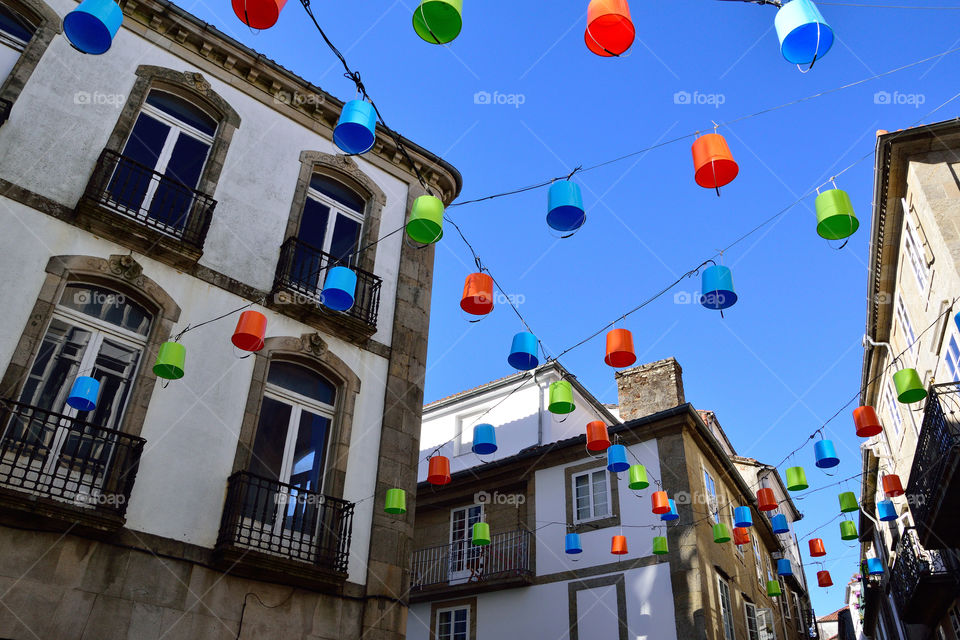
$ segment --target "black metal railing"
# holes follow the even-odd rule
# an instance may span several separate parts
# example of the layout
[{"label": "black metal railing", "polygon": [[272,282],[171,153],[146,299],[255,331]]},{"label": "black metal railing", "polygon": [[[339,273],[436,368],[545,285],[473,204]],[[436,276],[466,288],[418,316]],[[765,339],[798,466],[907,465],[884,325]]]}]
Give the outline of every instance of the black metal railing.
[{"label": "black metal railing", "polygon": [[12,109],[12,102],[8,100],[0,98],[0,127],[8,120],[10,113]]},{"label": "black metal railing", "polygon": [[288,301],[295,304],[320,305],[323,285],[327,270],[334,266],[348,266],[357,274],[357,282],[353,306],[345,314],[362,321],[372,327],[376,327],[382,279],[377,276],[354,266],[348,260],[341,260],[314,247],[292,236],[282,244],[274,285],[274,292],[286,291],[293,294],[293,299]]},{"label": "black metal railing", "polygon": [[152,168],[110,150],[103,150],[81,200],[160,232],[198,249],[202,249],[216,203],[212,197],[186,185],[172,177],[156,172]]},{"label": "black metal railing", "polygon": [[417,589],[433,585],[483,582],[532,574],[531,557],[532,533],[527,530],[516,530],[493,535],[489,545],[475,546],[465,541],[421,549],[413,553],[411,575],[412,588]]},{"label": "black metal railing", "polygon": [[289,485],[241,470],[229,477],[227,495],[218,540],[218,547],[230,546],[241,547],[279,557],[309,564],[342,574],[347,572],[352,529],[353,503]]},{"label": "black metal railing", "polygon": [[2,400],[0,404],[0,426],[3,434],[0,443],[0,486],[63,501],[75,506],[124,515],[136,475],[145,440],[122,432],[98,426],[72,417],[14,401]]},{"label": "black metal railing", "polygon": [[896,557],[890,572],[890,588],[902,616],[913,619],[912,613],[930,604],[930,598],[917,598],[921,587],[926,580],[936,593],[953,592],[949,599],[954,597],[960,576],[954,552],[947,550],[924,549],[921,545],[915,528],[907,527],[899,539],[896,549]]}]

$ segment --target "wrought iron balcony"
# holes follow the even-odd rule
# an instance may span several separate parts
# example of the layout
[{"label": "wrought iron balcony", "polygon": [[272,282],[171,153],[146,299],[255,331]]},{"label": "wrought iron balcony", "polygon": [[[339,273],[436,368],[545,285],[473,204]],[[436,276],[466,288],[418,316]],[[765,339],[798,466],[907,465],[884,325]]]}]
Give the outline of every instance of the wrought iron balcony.
[{"label": "wrought iron balcony", "polygon": [[228,565],[238,563],[258,575],[289,583],[306,583],[316,586],[317,582],[341,583],[346,577],[351,539],[354,504],[243,471],[234,474],[229,478],[226,498],[217,545],[218,556]]},{"label": "wrought iron balcony", "polygon": [[897,544],[896,557],[890,573],[890,590],[894,597],[901,617],[906,623],[933,625],[942,618],[949,606],[960,593],[960,568],[954,551],[925,549],[921,545],[915,529],[911,527],[906,529]]},{"label": "wrought iron balcony", "polygon": [[0,99],[0,127],[8,120],[10,113],[12,109],[12,103],[8,100],[4,99]]},{"label": "wrought iron balcony", "polygon": [[[145,440],[122,432],[98,426],[70,416],[9,400],[1,400],[0,405],[0,424],[3,434],[0,444],[0,488],[51,500],[59,507],[104,513],[122,521],[134,482]],[[16,501],[16,494],[4,493],[4,503]]]},{"label": "wrought iron balcony", "polygon": [[411,599],[417,599],[417,592],[427,590],[432,596],[440,589],[461,592],[472,592],[513,585],[518,586],[530,584],[534,573],[531,558],[532,533],[527,530],[517,530],[492,535],[490,545],[476,546],[464,541],[417,550],[413,555],[411,574]]},{"label": "wrought iron balcony", "polygon": [[[194,260],[200,255],[216,204],[213,198],[149,167],[110,150],[103,150],[83,195],[78,204],[78,211],[100,221],[99,230],[106,224],[108,231],[122,221],[132,221],[137,224],[123,226],[123,232],[133,231],[140,245],[147,244],[149,249],[165,246],[186,250]],[[140,229],[149,230],[146,235],[135,233]]]},{"label": "wrought iron balcony", "polygon": [[960,529],[956,525],[956,514],[960,506],[960,478],[956,477],[960,448],[960,383],[937,384],[930,389],[906,493],[921,544],[928,549],[951,548],[960,547]]},{"label": "wrought iron balcony", "polygon": [[335,266],[349,266],[357,275],[357,283],[353,306],[341,315],[359,322],[367,329],[375,330],[377,321],[382,279],[377,276],[338,259],[292,236],[281,247],[274,285],[275,300],[312,311],[316,311],[320,305],[324,279],[328,268]]}]

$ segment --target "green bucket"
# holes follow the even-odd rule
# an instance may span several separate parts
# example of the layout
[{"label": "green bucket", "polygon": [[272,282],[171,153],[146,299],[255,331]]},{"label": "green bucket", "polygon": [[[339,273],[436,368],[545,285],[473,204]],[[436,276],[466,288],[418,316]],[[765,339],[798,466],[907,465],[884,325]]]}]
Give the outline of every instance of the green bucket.
[{"label": "green bucket", "polygon": [[407,235],[416,242],[423,244],[431,244],[440,240],[443,235],[442,227],[444,212],[444,207],[442,201],[432,195],[423,195],[415,199],[406,228]]},{"label": "green bucket", "polygon": [[164,342],[158,352],[157,359],[152,371],[157,377],[169,380],[175,380],[184,377],[185,357],[186,350],[184,345],[177,342]]},{"label": "green bucket", "polygon": [[490,530],[489,524],[484,522],[478,522],[473,525],[472,534],[472,544],[476,546],[482,546],[489,545],[491,541]]},{"label": "green bucket", "polygon": [[726,523],[718,523],[713,526],[714,543],[725,543],[730,541],[730,535]]},{"label": "green bucket", "polygon": [[775,580],[767,580],[767,595],[770,597],[777,597],[782,595],[782,591],[780,587],[779,581]]},{"label": "green bucket", "polygon": [[841,539],[846,541],[855,540],[858,538],[858,533],[856,527],[856,525],[853,521],[845,520],[840,522]]},{"label": "green bucket", "polygon": [[815,200],[815,206],[817,218],[817,232],[822,238],[830,240],[838,240],[846,238],[856,232],[859,226],[859,222],[855,215],[849,195],[845,191],[838,189],[831,189],[820,193]]},{"label": "green bucket", "polygon": [[445,44],[450,42],[458,36],[462,27],[462,8],[463,0],[423,0],[413,14],[413,25],[416,32],[424,41],[433,44]]},{"label": "green bucket", "polygon": [[788,490],[793,491],[801,491],[807,489],[809,485],[808,484],[803,467],[796,466],[786,469],[787,485]]},{"label": "green bucket", "polygon": [[385,502],[385,512],[391,514],[402,514],[406,512],[406,498],[404,489],[392,488],[387,490]]},{"label": "green bucket", "polygon": [[575,409],[573,398],[572,386],[569,381],[563,380],[559,380],[550,384],[549,391],[549,400],[548,409],[551,413],[558,414],[567,414],[573,412]]},{"label": "green bucket", "polygon": [[846,513],[858,511],[859,508],[856,496],[853,492],[843,492],[838,495],[841,511],[841,512]]},{"label": "green bucket", "polygon": [[633,490],[641,490],[647,488],[649,485],[647,474],[644,466],[639,464],[635,464],[629,467],[629,480],[628,487]]},{"label": "green bucket", "polygon": [[657,536],[653,538],[653,555],[664,555],[668,553],[668,542],[666,537],[661,536]]},{"label": "green bucket", "polygon": [[899,402],[906,404],[915,403],[927,397],[927,392],[916,369],[910,368],[905,368],[895,373],[893,378],[896,389]]}]

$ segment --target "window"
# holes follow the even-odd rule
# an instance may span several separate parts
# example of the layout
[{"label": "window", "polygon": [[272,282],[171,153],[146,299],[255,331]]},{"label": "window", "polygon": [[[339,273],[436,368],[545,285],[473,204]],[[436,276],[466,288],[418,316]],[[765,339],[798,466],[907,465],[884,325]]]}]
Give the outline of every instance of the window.
[{"label": "window", "polygon": [[36,31],[36,26],[10,7],[0,3],[0,86],[6,80],[27,45]]},{"label": "window", "polygon": [[716,484],[713,478],[705,468],[703,471],[705,488],[707,494],[708,506],[709,509],[712,514],[714,522],[718,523],[720,522],[719,511],[719,505],[717,497]]},{"label": "window", "polygon": [[797,630],[803,634],[804,629],[803,620],[803,615],[801,610],[798,596],[796,592],[792,592],[791,594],[795,611],[796,611],[796,620]]},{"label": "window", "polygon": [[759,640],[775,640],[776,636],[773,611],[771,608],[757,608],[756,613],[757,617]]},{"label": "window", "polygon": [[905,259],[909,262],[915,276],[919,290],[923,296],[926,292],[929,280],[929,273],[927,263],[923,253],[923,249],[917,228],[912,219],[905,210],[905,232],[904,237]]},{"label": "window", "polygon": [[461,607],[459,608],[442,609],[438,611],[436,626],[436,640],[469,640],[470,616],[470,607]]},{"label": "window", "polygon": [[956,332],[952,332],[950,338],[945,356],[945,362],[950,375],[954,382],[960,381],[960,344],[958,344]]},{"label": "window", "polygon": [[785,619],[791,619],[790,600],[787,589],[782,578],[778,576],[778,581],[780,585],[781,592],[784,596],[780,598],[782,613]]},{"label": "window", "polygon": [[949,610],[949,618],[950,624],[954,634],[958,638],[960,638],[960,610],[955,606]]},{"label": "window", "polygon": [[459,456],[472,453],[472,445],[473,427],[478,423],[482,416],[488,412],[488,410],[483,410],[463,416],[458,416],[456,420],[456,426],[457,432],[455,443],[455,455]]},{"label": "window", "polygon": [[[730,511],[731,523],[736,524],[735,511],[736,506],[732,503],[730,505]],[[735,548],[738,555],[742,560],[743,557],[743,549],[741,545],[734,545]]]},{"label": "window", "polygon": [[758,584],[761,588],[765,587],[763,578],[762,557],[760,553],[759,544],[756,536],[753,536],[753,548],[756,566],[756,572]]},{"label": "window", "polygon": [[894,429],[894,435],[899,436],[902,430],[903,423],[895,395],[892,387],[892,383],[888,381],[884,387],[883,396],[887,411]]},{"label": "window", "polygon": [[574,475],[572,479],[573,485],[575,523],[583,522],[608,517],[610,513],[609,500],[609,481],[607,469],[602,469]]},{"label": "window", "polygon": [[468,507],[452,509],[451,514],[450,537],[451,548],[450,553],[450,568],[449,577],[451,583],[462,581],[480,575],[483,569],[481,565],[483,556],[482,551],[483,547],[472,545],[472,539],[473,525],[483,520],[483,505],[472,505]]},{"label": "window", "polygon": [[756,607],[753,603],[747,602],[745,604],[746,624],[748,640],[759,640],[758,622],[756,612]]},{"label": "window", "polygon": [[902,296],[898,294],[897,298],[896,311],[897,321],[903,332],[904,348],[911,354],[914,352],[916,337],[904,303]]},{"label": "window", "polygon": [[735,635],[733,623],[733,613],[731,605],[729,585],[725,579],[718,575],[718,583],[720,602],[720,607],[725,640],[735,640]]}]

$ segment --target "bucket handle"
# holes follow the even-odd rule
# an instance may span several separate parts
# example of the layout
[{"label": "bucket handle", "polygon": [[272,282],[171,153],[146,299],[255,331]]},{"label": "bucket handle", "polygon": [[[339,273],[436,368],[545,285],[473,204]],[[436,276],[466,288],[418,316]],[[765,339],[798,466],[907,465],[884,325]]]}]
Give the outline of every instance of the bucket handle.
[{"label": "bucket handle", "polygon": [[621,58],[626,58],[631,56],[633,51],[632,43],[628,50],[622,54],[617,54],[609,50],[598,42],[592,34],[590,30],[590,26],[588,24],[586,31],[586,33],[596,45],[597,47],[601,49],[612,57]]},{"label": "bucket handle", "polygon": [[817,24],[817,41],[815,49],[813,58],[810,63],[809,67],[804,71],[798,63],[797,67],[800,72],[805,74],[809,72],[813,67],[818,58],[819,47],[821,34],[821,25],[819,21],[815,24]]}]

